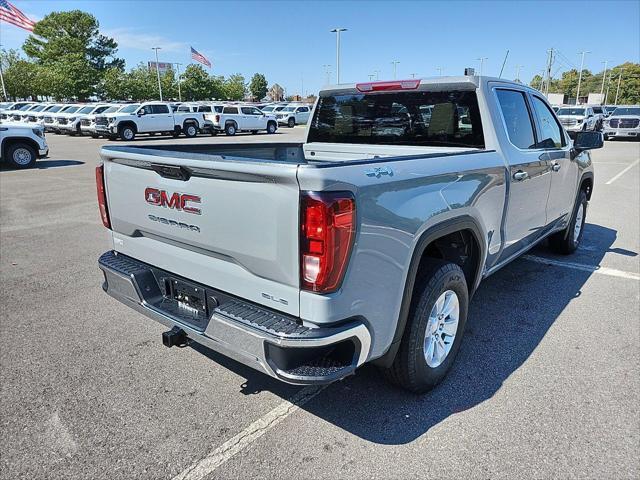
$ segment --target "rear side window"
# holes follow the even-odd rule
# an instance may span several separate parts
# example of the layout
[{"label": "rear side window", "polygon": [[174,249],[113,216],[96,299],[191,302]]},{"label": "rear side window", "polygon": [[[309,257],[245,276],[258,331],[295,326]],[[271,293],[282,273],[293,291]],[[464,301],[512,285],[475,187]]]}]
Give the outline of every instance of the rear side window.
[{"label": "rear side window", "polygon": [[[441,92],[405,91],[373,94],[364,94],[360,93],[322,96],[317,104],[309,133],[309,142],[432,146],[448,146],[484,148],[484,140],[480,115],[475,91],[449,91]],[[430,109],[431,115],[424,114]]]},{"label": "rear side window", "polygon": [[150,113],[157,114],[169,113],[169,107],[166,105],[151,105],[150,108]]},{"label": "rear side window", "polygon": [[217,113],[222,113],[223,111],[223,107],[221,106],[214,106],[214,111]]},{"label": "rear side window", "polygon": [[198,112],[211,112],[211,107],[209,106],[199,106],[198,108]]},{"label": "rear side window", "polygon": [[238,114],[238,108],[236,107],[224,107],[223,112],[225,114]]},{"label": "rear side window", "polygon": [[525,100],[524,93],[519,91],[499,89],[496,92],[506,127],[507,133],[512,144],[519,148],[524,149],[536,148],[532,123],[528,108]]},{"label": "rear side window", "polygon": [[533,102],[534,108],[540,129],[538,133],[538,148],[560,148],[564,146],[564,136],[560,127],[553,113],[541,99],[536,96],[533,96]]}]

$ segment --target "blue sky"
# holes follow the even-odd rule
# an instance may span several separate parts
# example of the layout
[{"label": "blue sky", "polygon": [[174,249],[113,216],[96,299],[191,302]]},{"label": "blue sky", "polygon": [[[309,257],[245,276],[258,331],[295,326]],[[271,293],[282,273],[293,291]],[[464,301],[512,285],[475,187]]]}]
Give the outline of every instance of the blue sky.
[{"label": "blue sky", "polygon": [[[466,66],[479,67],[478,57],[486,57],[483,74],[498,75],[506,50],[510,50],[504,77],[515,78],[516,65],[521,65],[521,77],[527,81],[544,68],[548,48],[553,47],[562,53],[552,71],[558,76],[563,71],[579,64],[579,51],[588,49],[584,67],[594,71],[602,70],[605,59],[611,65],[640,60],[640,4],[637,0],[616,2],[461,2],[326,1],[322,2],[233,2],[126,0],[61,1],[13,0],[14,5],[36,20],[53,10],[83,9],[96,16],[104,33],[114,37],[120,44],[119,55],[125,59],[128,67],[152,59],[151,46],[161,46],[160,61],[190,63],[190,44],[213,61],[213,73],[225,75],[241,72],[248,80],[254,72],[264,73],[270,84],[276,82],[285,87],[288,93],[313,93],[326,83],[325,64],[331,64],[331,82],[335,81],[335,35],[328,31],[336,26],[348,28],[342,35],[341,78],[343,82],[366,80],[377,69],[380,80],[393,78],[392,60],[399,60],[397,78],[436,76],[438,66],[447,74],[461,74]],[[0,27],[0,41],[4,48],[19,48],[28,33],[4,22]]]}]

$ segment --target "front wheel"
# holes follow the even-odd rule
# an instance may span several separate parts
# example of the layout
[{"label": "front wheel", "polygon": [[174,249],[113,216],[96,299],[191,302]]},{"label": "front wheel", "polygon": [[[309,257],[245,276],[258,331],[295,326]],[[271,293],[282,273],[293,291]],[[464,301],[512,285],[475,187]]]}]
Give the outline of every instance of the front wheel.
[{"label": "front wheel", "polygon": [[550,236],[549,240],[549,244],[552,250],[558,253],[567,255],[573,253],[579,246],[583,236],[588,202],[586,192],[581,190],[570,221],[565,229]]},{"label": "front wheel", "polygon": [[296,123],[294,118],[292,117],[290,118],[289,118],[287,123],[289,128],[294,128]]},{"label": "front wheel", "polygon": [[135,139],[135,132],[133,128],[129,126],[123,126],[119,131],[119,135],[121,139],[127,141],[131,141]]},{"label": "front wheel", "polygon": [[275,122],[269,122],[266,129],[268,134],[273,134],[276,132],[277,128],[277,126]]},{"label": "front wheel", "polygon": [[423,393],[432,389],[443,379],[455,360],[464,332],[468,308],[469,296],[464,273],[458,265],[441,260],[433,259],[416,285],[412,304],[398,352],[391,367],[383,370],[383,374],[391,383],[415,393]]},{"label": "front wheel", "polygon": [[25,143],[16,143],[7,148],[7,157],[11,165],[16,168],[23,169],[31,168],[35,165],[37,158],[36,152],[33,147]]}]

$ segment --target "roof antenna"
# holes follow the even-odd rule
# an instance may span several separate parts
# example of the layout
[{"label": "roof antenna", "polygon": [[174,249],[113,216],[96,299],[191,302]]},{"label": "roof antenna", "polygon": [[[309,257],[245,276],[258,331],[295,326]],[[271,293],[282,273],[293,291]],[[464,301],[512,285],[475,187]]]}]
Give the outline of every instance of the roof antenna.
[{"label": "roof antenna", "polygon": [[509,50],[507,50],[505,56],[500,73],[499,78],[501,78],[509,53]]}]

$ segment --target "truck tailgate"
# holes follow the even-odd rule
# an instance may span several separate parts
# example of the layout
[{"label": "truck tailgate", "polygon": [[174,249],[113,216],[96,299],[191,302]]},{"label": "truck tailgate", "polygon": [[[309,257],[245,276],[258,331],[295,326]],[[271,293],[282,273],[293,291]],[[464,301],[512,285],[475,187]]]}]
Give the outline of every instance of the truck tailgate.
[{"label": "truck tailgate", "polygon": [[[299,315],[299,275],[298,256],[299,188],[296,176],[297,164],[226,161],[221,157],[206,157],[196,154],[192,158],[149,155],[111,148],[103,150],[105,184],[115,250],[178,275],[293,315]],[[175,178],[181,166],[183,178]]]}]

